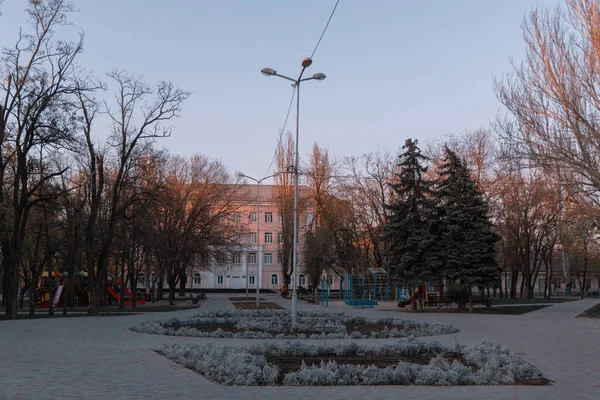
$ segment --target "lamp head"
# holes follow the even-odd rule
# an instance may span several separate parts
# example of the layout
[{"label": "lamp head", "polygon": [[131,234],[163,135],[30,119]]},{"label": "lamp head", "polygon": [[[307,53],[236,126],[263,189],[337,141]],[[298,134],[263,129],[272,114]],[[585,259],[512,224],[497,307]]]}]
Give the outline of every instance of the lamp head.
[{"label": "lamp head", "polygon": [[237,174],[238,178],[245,178],[246,176],[242,173],[241,172]]},{"label": "lamp head", "polygon": [[307,68],[305,67],[309,67],[312,63],[312,59],[310,57],[306,57],[302,62],[302,67]]},{"label": "lamp head", "polygon": [[322,73],[316,73],[313,75],[313,79],[320,81],[324,80],[326,77],[326,75]]},{"label": "lamp head", "polygon": [[276,74],[276,71],[270,68],[263,68],[261,71],[262,74],[266,76],[272,76]]}]

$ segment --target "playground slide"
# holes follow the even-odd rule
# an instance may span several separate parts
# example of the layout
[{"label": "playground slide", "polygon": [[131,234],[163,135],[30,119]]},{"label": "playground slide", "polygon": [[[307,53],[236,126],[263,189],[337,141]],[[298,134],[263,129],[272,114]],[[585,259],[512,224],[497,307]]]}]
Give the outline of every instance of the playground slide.
[{"label": "playground slide", "polygon": [[[136,299],[136,303],[146,304],[145,303],[147,302],[144,299],[138,298]],[[132,300],[134,297],[130,290],[128,289],[126,289],[126,293]]]},{"label": "playground slide", "polygon": [[[120,298],[118,294],[109,286],[108,289],[109,294],[113,296],[117,301],[120,301]],[[124,304],[127,306],[132,306],[133,304],[129,301],[124,301]]]},{"label": "playground slide", "polygon": [[56,306],[58,303],[60,299],[63,289],[63,285],[59,285],[55,293],[53,301],[53,306]]}]

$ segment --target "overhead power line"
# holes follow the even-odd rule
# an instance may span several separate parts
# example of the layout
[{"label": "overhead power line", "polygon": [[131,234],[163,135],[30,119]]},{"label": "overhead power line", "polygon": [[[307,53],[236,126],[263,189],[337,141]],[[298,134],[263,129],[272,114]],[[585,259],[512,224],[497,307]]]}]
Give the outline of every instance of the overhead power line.
[{"label": "overhead power line", "polygon": [[316,45],[310,57],[312,59],[318,48],[326,32],[331,21],[336,10],[340,0],[337,0],[333,9],[326,24]]},{"label": "overhead power line", "polygon": [[[264,175],[264,177],[268,176],[269,172],[273,165],[277,156],[277,152],[282,143],[282,138],[285,131],[294,100],[295,97],[296,87],[294,86],[288,109],[286,115],[282,129],[280,130],[278,142],[271,161],[269,166]],[[321,34],[315,47],[310,57],[312,59],[318,48],[325,34],[339,4],[340,0],[336,0],[334,7]]]},{"label": "overhead power line", "polygon": [[294,87],[288,108],[282,129],[280,130],[278,142],[276,148],[269,166],[266,171],[266,172],[263,177],[269,176],[268,175],[273,165],[277,155],[278,150],[282,143],[282,138],[286,128],[289,117],[295,97],[296,88],[294,85]]}]

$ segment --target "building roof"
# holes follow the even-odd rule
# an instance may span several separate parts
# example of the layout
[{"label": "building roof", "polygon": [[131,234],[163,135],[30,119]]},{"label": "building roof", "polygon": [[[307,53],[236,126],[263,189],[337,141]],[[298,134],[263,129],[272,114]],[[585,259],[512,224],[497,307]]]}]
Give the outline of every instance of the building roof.
[{"label": "building roof", "polygon": [[[238,190],[239,200],[241,201],[256,202],[257,189],[259,189],[259,197],[260,202],[273,202],[277,201],[277,185],[272,185],[242,184],[238,186]],[[310,194],[310,188],[306,186],[299,186],[299,197],[307,198]],[[289,188],[293,196],[293,187]]]}]

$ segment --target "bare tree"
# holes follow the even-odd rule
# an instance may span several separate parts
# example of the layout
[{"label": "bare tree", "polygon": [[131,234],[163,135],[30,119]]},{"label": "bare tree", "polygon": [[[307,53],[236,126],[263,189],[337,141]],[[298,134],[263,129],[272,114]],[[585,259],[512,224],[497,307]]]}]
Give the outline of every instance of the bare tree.
[{"label": "bare tree", "polygon": [[[54,29],[67,23],[66,15],[74,9],[68,2],[62,0],[30,1],[27,9],[33,33],[28,35],[21,31],[14,47],[5,49],[1,65],[7,76],[6,81],[0,81],[0,179],[3,183],[12,182],[10,187],[0,186],[0,236],[4,273],[4,294],[7,319],[16,318],[17,307],[18,273],[22,257],[21,253],[30,209],[33,204],[32,199],[44,183],[65,171],[49,168],[37,175],[39,179],[31,181],[31,155],[38,151],[54,151],[72,143],[72,119],[65,107],[74,90],[69,78],[74,74],[74,62],[82,48],[83,36],[75,44],[55,40]],[[14,170],[8,170],[10,164],[14,165]],[[43,201],[43,197],[39,197],[38,201]],[[14,178],[8,177],[11,172]]]},{"label": "bare tree", "polygon": [[[558,170],[566,170],[576,178],[575,183],[580,190],[597,193],[600,188],[600,134],[597,123],[600,113],[600,4],[594,0],[566,0],[566,8],[557,7],[554,11],[539,8],[533,11],[524,19],[522,27],[526,48],[526,57],[522,63],[513,63],[513,72],[495,82],[495,88],[498,99],[506,106],[511,118],[504,122],[503,137],[513,144],[517,157],[527,157],[553,174]],[[598,205],[598,197],[594,194],[593,199]]]},{"label": "bare tree", "polygon": [[276,193],[275,193],[279,215],[281,216],[282,222],[282,243],[279,244],[279,254],[281,257],[282,272],[284,279],[284,285],[287,289],[290,283],[293,264],[294,251],[293,238],[294,210],[294,197],[293,174],[288,172],[293,171],[294,143],[291,133],[287,133],[285,144],[282,140],[278,145],[276,157],[276,163],[279,173],[275,178]]},{"label": "bare tree", "polygon": [[[130,170],[136,161],[137,150],[147,142],[157,138],[166,137],[171,134],[171,128],[167,125],[168,121],[178,116],[183,102],[190,95],[168,82],[160,82],[153,90],[140,80],[120,71],[112,71],[109,76],[117,87],[114,109],[105,103],[108,115],[112,122],[112,131],[109,140],[110,149],[114,151],[114,166],[111,172],[111,188],[106,188],[107,174],[106,156],[98,152],[91,136],[93,118],[99,107],[95,100],[80,95],[80,108],[85,121],[83,133],[86,141],[88,158],[86,167],[90,182],[88,197],[90,211],[86,229],[86,262],[92,300],[90,308],[90,314],[97,314],[103,294],[103,282],[106,282],[111,247],[119,216],[123,209],[121,194]],[[100,208],[105,197],[108,204],[106,233],[99,237],[97,228]]]},{"label": "bare tree", "polygon": [[208,267],[202,260],[207,261],[211,256],[239,247],[239,226],[228,221],[229,215],[239,207],[239,192],[236,185],[231,184],[231,177],[221,162],[196,154],[189,160],[179,157],[171,157],[165,162],[163,171],[157,171],[163,183],[157,198],[158,204],[151,211],[154,236],[152,243],[154,256],[160,269],[168,279],[170,305],[174,301],[177,284],[185,284],[185,271],[191,267],[202,265]]}]

